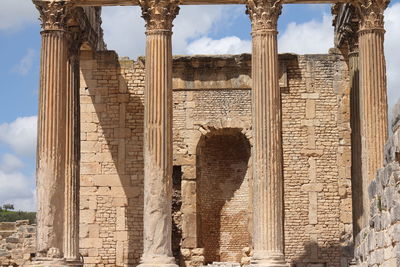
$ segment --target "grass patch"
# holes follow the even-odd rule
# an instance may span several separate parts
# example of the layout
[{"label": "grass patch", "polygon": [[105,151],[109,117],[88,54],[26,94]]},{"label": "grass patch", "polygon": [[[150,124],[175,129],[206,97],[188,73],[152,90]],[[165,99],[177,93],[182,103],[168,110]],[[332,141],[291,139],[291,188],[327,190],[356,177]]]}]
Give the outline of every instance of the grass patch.
[{"label": "grass patch", "polygon": [[0,209],[0,222],[14,222],[18,220],[29,220],[29,223],[32,224],[36,224],[36,212],[35,212],[13,211],[9,210]]}]

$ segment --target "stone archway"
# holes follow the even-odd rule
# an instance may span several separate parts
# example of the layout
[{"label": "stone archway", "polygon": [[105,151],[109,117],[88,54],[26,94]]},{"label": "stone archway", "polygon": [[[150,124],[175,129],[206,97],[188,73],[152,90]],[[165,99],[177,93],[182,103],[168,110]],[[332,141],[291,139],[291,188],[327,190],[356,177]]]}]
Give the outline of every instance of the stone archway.
[{"label": "stone archway", "polygon": [[198,236],[199,246],[204,248],[205,264],[216,261],[233,262],[240,262],[242,257],[242,251],[244,247],[248,247],[250,242],[249,219],[250,215],[249,206],[249,180],[251,176],[248,166],[251,150],[249,141],[239,128],[224,128],[223,129],[215,130],[201,137],[197,149],[197,192]]}]

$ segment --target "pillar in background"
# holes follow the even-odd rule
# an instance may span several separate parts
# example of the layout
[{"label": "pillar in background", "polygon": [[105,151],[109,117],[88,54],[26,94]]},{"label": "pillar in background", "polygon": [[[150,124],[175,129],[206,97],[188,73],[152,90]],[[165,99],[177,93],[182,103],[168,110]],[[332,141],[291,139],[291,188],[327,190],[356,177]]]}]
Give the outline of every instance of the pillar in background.
[{"label": "pillar in background", "polygon": [[360,21],[358,36],[359,38],[359,59],[360,81],[360,89],[359,93],[360,101],[360,121],[362,178],[363,204],[362,227],[368,226],[370,210],[368,191],[368,187],[370,183],[375,177],[377,170],[383,166],[384,160],[384,145],[388,136],[388,132],[387,119],[388,121],[387,92],[386,65],[384,53],[384,12],[390,0],[357,0],[354,4],[358,10]]},{"label": "pillar in background", "polygon": [[348,26],[351,30],[347,36],[348,52],[349,82],[350,80],[350,113],[352,160],[351,172],[352,182],[352,201],[353,205],[352,209],[353,217],[353,233],[355,237],[360,232],[362,225],[363,201],[362,159],[361,150],[360,116],[360,84],[359,63],[358,30],[358,22]]},{"label": "pillar in background", "polygon": [[78,201],[79,187],[79,125],[78,114],[79,108],[78,91],[78,58],[71,54],[71,34],[68,30],[67,22],[70,12],[73,8],[70,4],[64,1],[55,2],[41,1],[36,1],[42,23],[42,33],[39,109],[38,124],[37,169],[37,251],[34,263],[41,266],[80,266],[78,247],[78,236],[79,205]]},{"label": "pillar in background", "polygon": [[247,12],[250,17],[252,25],[252,121],[254,145],[253,152],[253,250],[252,265],[263,266],[287,266],[284,255],[283,212],[283,168],[282,135],[281,100],[279,84],[279,73],[277,43],[277,23],[282,7],[282,0],[247,0]]},{"label": "pillar in background", "polygon": [[171,208],[172,196],[172,120],[172,30],[172,22],[179,10],[179,0],[140,0],[139,3],[142,9],[142,15],[146,22],[146,72],[145,91],[144,164],[144,242],[141,266],[176,266],[175,260],[172,256],[171,242],[172,230]]},{"label": "pillar in background", "polygon": [[80,202],[79,198],[80,180],[80,94],[79,90],[80,86],[80,47],[82,43],[79,27],[75,27],[73,32],[70,27],[69,36],[69,55],[67,65],[66,122],[66,130],[65,171],[65,185],[64,234],[64,256],[68,263],[80,263],[79,244],[79,208]]}]

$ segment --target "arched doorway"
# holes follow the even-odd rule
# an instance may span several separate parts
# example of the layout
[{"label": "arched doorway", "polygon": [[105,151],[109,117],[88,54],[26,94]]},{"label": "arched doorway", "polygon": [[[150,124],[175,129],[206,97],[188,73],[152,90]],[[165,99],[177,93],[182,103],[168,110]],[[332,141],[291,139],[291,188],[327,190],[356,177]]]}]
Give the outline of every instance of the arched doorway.
[{"label": "arched doorway", "polygon": [[243,133],[238,129],[229,128],[225,129],[216,130],[202,137],[198,145],[197,152],[197,200],[198,222],[198,237],[199,247],[204,248],[205,264],[216,261],[233,262],[240,262],[243,248],[248,247],[250,242],[249,225],[249,181],[250,173],[248,169],[248,164],[251,153],[249,141]]}]

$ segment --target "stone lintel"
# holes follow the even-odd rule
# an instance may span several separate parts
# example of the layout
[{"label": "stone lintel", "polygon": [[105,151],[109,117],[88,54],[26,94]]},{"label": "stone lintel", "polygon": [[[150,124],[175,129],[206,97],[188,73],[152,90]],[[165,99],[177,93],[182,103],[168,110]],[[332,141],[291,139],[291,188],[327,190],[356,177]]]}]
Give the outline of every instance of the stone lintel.
[{"label": "stone lintel", "polygon": [[[130,6],[139,5],[139,0],[68,0],[79,6]],[[214,5],[229,4],[244,4],[247,2],[244,0],[181,0],[181,5],[209,5],[216,4]],[[284,0],[284,4],[320,4],[339,3],[343,3],[350,2],[350,0]]]}]

